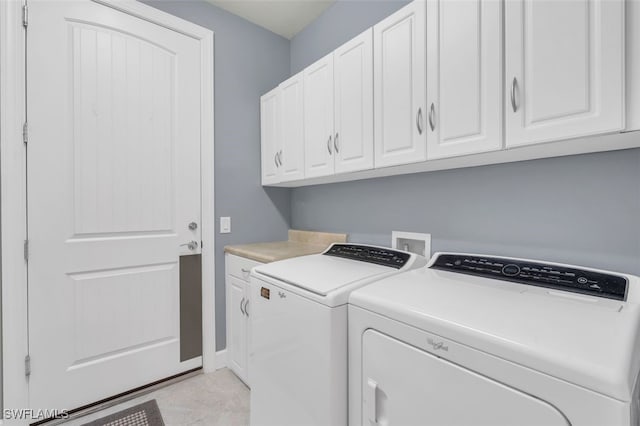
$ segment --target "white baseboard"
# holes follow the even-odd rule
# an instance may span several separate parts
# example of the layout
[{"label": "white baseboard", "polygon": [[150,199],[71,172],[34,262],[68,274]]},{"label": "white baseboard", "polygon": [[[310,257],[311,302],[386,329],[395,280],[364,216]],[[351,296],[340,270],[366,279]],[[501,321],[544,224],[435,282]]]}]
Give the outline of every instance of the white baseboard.
[{"label": "white baseboard", "polygon": [[225,349],[223,350],[217,351],[215,355],[215,368],[216,370],[227,367],[227,350]]}]

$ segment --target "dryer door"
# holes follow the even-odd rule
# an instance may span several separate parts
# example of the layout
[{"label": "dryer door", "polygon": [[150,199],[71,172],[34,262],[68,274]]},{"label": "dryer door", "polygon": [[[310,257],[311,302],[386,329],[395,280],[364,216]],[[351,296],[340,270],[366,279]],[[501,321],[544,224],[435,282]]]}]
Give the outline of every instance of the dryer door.
[{"label": "dryer door", "polygon": [[502,426],[569,426],[567,419],[555,408],[547,403],[402,342],[370,329],[363,334],[362,392],[363,425],[412,425],[463,426],[473,425]]}]

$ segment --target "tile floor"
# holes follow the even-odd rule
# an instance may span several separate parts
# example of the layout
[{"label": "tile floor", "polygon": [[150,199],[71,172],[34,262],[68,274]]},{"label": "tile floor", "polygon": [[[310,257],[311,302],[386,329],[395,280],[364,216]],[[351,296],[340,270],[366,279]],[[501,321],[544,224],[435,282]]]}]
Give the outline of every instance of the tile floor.
[{"label": "tile floor", "polygon": [[227,426],[244,426],[249,424],[249,389],[229,370],[225,368],[212,373],[198,375],[99,412],[67,422],[65,425],[78,426],[151,399],[156,399],[166,426],[206,425],[211,426],[222,425]]}]

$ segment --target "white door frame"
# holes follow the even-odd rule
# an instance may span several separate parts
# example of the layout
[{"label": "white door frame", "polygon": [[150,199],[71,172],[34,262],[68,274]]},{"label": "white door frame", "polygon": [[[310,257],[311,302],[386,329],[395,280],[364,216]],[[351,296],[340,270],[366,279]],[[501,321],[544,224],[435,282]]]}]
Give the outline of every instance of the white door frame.
[{"label": "white door frame", "polygon": [[[24,51],[25,35],[22,23],[22,12],[23,0],[0,0],[0,226],[2,333],[2,408],[28,408],[28,382],[24,373],[24,364],[28,349],[27,265],[24,258],[24,241],[26,237],[26,151],[23,142],[22,128],[25,120],[25,62]],[[201,153],[202,275],[203,367],[205,372],[215,370],[215,269],[214,164],[214,32],[144,4],[131,0],[90,0],[186,35],[199,41],[201,50]]]}]

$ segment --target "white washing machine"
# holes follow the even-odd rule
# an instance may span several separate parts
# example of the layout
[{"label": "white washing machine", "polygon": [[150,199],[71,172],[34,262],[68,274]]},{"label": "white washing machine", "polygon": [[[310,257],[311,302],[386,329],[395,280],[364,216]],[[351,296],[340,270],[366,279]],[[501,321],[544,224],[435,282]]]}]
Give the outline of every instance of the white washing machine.
[{"label": "white washing machine", "polygon": [[638,425],[638,375],[639,369],[640,281],[638,277],[572,266],[527,260],[463,254],[437,253],[426,267],[377,282],[351,293],[349,304],[349,425],[520,426],[597,426]]},{"label": "white washing machine", "polygon": [[367,284],[426,264],[426,258],[409,253],[385,248],[350,244],[334,244],[322,254],[299,257],[256,267],[251,271],[252,329],[251,346],[249,352],[249,368],[252,380],[251,391],[250,424],[254,426],[337,426],[346,425],[348,420],[347,391],[347,300],[350,292]]}]

